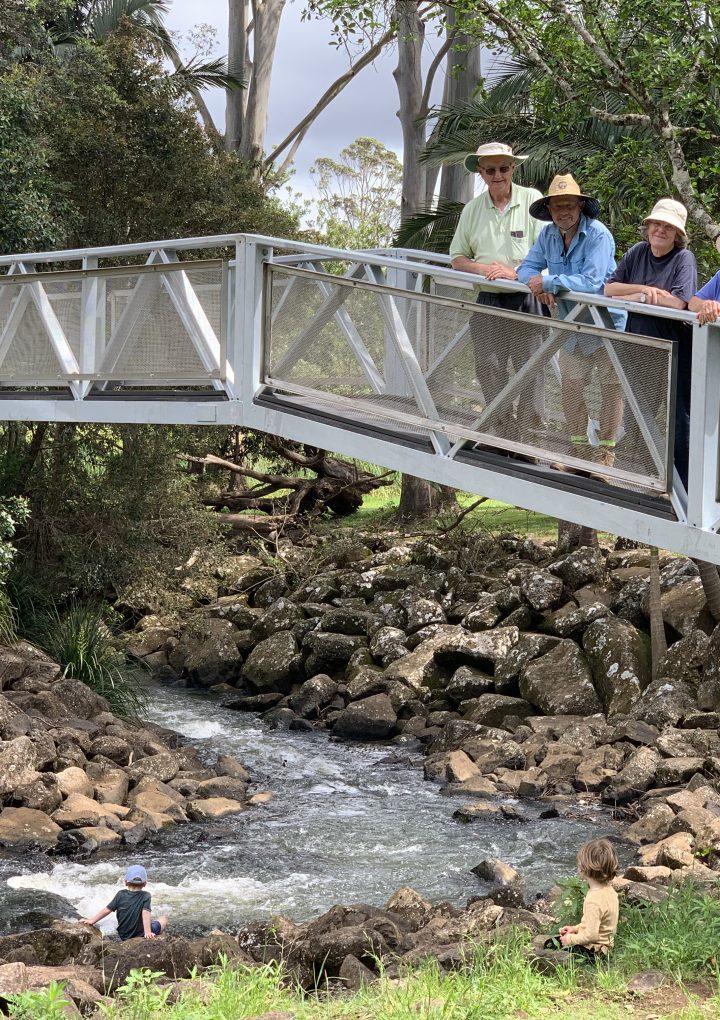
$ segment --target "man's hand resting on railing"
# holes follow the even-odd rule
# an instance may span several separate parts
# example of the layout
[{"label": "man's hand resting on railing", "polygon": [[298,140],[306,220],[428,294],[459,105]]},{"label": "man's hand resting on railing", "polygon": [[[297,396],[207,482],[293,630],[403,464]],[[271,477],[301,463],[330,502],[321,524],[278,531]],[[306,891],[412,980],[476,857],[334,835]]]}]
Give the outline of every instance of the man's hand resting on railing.
[{"label": "man's hand resting on railing", "polygon": [[515,269],[496,261],[488,265],[485,275],[488,280],[498,280],[502,279],[513,280],[517,280],[517,273]]},{"label": "man's hand resting on railing", "polygon": [[696,312],[698,321],[702,326],[714,322],[720,318],[720,302],[712,300],[703,300],[693,297],[690,302],[689,306],[690,310]]}]

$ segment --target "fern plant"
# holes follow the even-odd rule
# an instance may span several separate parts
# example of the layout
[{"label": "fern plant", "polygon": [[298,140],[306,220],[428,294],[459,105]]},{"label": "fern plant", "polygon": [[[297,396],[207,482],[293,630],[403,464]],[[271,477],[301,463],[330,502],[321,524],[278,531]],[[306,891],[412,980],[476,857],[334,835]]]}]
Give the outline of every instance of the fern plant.
[{"label": "fern plant", "polygon": [[137,667],[129,665],[125,658],[113,645],[110,633],[103,619],[101,609],[94,605],[73,604],[62,616],[56,607],[43,613],[36,619],[34,636],[38,644],[64,668],[64,675],[83,682],[107,700],[112,712],[121,716],[140,716],[146,706],[147,696],[142,684],[142,673]]}]

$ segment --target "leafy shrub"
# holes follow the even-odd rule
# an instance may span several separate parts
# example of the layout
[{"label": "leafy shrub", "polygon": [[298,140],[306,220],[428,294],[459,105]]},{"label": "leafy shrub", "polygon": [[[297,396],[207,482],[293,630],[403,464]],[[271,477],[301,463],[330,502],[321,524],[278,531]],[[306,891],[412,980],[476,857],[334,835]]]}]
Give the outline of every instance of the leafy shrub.
[{"label": "leafy shrub", "polygon": [[9,1015],[17,1020],[66,1020],[67,1014],[64,1008],[70,1004],[70,1000],[65,997],[63,984],[54,981],[45,989],[34,991],[29,991],[9,996],[10,1006],[10,1011]]},{"label": "leafy shrub", "polygon": [[106,699],[113,713],[123,716],[140,716],[146,706],[147,698],[141,682],[142,674],[138,668],[130,666],[123,655],[113,646],[110,633],[98,606],[73,604],[63,616],[55,608],[40,615],[36,621],[33,637],[42,648],[64,667],[64,675],[86,683],[92,690]]}]

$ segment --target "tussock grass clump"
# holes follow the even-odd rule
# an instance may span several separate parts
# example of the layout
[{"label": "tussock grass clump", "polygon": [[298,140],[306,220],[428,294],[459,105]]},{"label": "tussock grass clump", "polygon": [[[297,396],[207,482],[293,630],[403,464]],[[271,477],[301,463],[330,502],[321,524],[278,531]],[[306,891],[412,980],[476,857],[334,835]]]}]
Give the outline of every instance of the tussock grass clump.
[{"label": "tussock grass clump", "polygon": [[142,674],[139,668],[131,666],[122,654],[113,646],[110,633],[103,619],[101,609],[95,605],[74,604],[62,616],[55,607],[36,616],[33,629],[33,637],[42,648],[63,667],[65,676],[82,681],[98,694],[106,698],[113,714],[126,717],[136,717],[141,715],[146,705],[147,699],[141,682]]}]

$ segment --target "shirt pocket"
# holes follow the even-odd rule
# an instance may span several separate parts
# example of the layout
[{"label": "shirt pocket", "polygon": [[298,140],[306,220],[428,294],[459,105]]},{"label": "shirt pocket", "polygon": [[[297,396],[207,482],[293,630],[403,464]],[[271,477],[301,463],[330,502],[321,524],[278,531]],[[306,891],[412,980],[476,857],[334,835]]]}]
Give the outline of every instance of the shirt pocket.
[{"label": "shirt pocket", "polygon": [[[510,252],[514,263],[518,263],[524,260],[529,251],[531,246],[529,236],[526,231],[512,231],[510,238]],[[519,233],[523,236],[518,236]]]}]

